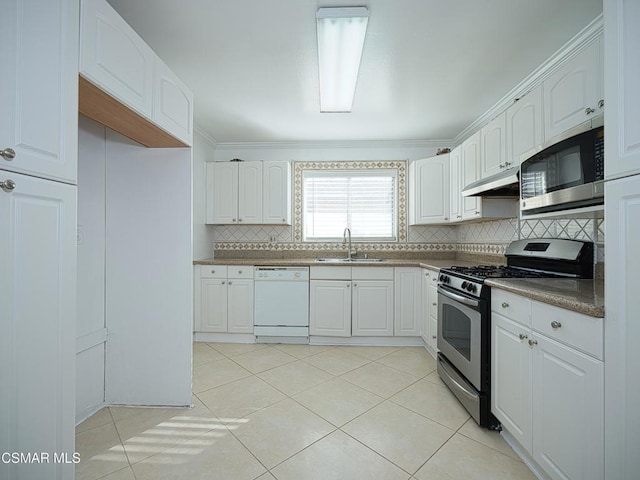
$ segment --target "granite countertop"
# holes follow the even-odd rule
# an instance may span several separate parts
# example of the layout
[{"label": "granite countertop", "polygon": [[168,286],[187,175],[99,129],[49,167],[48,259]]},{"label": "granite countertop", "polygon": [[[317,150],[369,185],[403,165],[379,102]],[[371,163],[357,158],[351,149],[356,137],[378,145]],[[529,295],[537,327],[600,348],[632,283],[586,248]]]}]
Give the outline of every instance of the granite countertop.
[{"label": "granite countertop", "polygon": [[473,266],[478,265],[478,262],[450,259],[386,259],[382,262],[378,261],[367,262],[361,261],[349,263],[335,262],[319,262],[314,258],[279,259],[249,258],[236,259],[232,258],[228,258],[216,259],[213,258],[194,261],[193,265],[241,265],[264,266],[318,266],[323,267],[334,266],[340,266],[395,267],[399,266],[427,268],[437,270],[455,265],[464,266]]},{"label": "granite countertop", "polygon": [[604,279],[598,279],[589,280],[583,279],[570,279],[544,278],[542,279],[490,279],[486,280],[487,285],[517,294],[535,300],[594,317],[604,317]]}]

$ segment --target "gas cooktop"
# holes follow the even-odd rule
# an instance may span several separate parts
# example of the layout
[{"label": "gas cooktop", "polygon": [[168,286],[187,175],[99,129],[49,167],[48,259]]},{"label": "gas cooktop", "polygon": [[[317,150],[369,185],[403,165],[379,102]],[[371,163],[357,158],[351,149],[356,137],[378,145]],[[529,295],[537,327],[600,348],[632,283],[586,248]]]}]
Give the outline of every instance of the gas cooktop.
[{"label": "gas cooktop", "polygon": [[471,267],[455,266],[445,269],[450,274],[454,273],[463,276],[469,277],[477,281],[483,280],[487,278],[533,278],[556,277],[561,275],[552,272],[542,271],[538,271],[509,266],[480,265]]}]

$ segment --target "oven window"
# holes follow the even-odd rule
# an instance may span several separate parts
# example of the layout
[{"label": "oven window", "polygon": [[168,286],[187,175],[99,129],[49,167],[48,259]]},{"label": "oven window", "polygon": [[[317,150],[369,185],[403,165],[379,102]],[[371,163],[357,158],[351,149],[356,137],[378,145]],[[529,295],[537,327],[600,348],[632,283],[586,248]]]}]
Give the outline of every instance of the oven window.
[{"label": "oven window", "polygon": [[442,313],[443,313],[442,324],[442,336],[445,341],[454,348],[469,361],[471,361],[471,319],[459,309],[452,305],[444,303]]}]

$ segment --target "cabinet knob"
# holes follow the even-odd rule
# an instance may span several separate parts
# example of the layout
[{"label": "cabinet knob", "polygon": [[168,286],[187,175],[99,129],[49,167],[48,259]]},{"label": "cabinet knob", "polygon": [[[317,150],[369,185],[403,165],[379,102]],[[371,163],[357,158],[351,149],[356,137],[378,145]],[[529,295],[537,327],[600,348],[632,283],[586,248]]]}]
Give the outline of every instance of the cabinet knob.
[{"label": "cabinet knob", "polygon": [[585,109],[585,114],[588,115],[589,115],[595,112],[595,109],[591,108],[592,107],[588,107],[586,108]]},{"label": "cabinet knob", "polygon": [[480,215],[480,211],[475,211],[475,215]]},{"label": "cabinet knob", "polygon": [[520,340],[524,340],[528,338],[528,336],[524,334],[520,333],[522,334],[519,334],[519,338]]},{"label": "cabinet knob", "polygon": [[602,98],[600,101],[599,99],[598,106],[599,108],[603,108],[604,106],[604,101]]},{"label": "cabinet knob", "polygon": [[445,222],[447,219],[448,221],[448,217],[444,217]]},{"label": "cabinet knob", "polygon": [[222,281],[221,284],[223,285],[227,282],[224,281]]},{"label": "cabinet knob", "polygon": [[6,148],[2,150],[0,150],[0,156],[5,159],[5,160],[10,161],[15,158],[16,154],[14,150],[10,148]]},{"label": "cabinet knob", "polygon": [[242,222],[242,219],[240,218],[239,217],[238,222]]},{"label": "cabinet knob", "polygon": [[551,324],[551,326],[553,329],[557,329],[561,327],[563,325],[560,322],[556,321],[552,321]]},{"label": "cabinet knob", "polygon": [[236,222],[236,219],[234,218],[233,217],[232,222]]},{"label": "cabinet knob", "polygon": [[11,192],[15,189],[15,185],[16,186],[14,181],[10,179],[8,179],[4,181],[0,181],[0,188],[6,192]]},{"label": "cabinet knob", "polygon": [[435,302],[431,304],[434,306],[436,306],[439,305]]},{"label": "cabinet knob", "polygon": [[461,219],[463,217],[460,215],[456,215],[457,220],[458,219]]},{"label": "cabinet knob", "polygon": [[538,342],[536,340],[530,339],[528,341],[529,346],[533,347],[534,346],[538,344]]},{"label": "cabinet knob", "polygon": [[425,277],[429,278],[429,273],[425,273]]},{"label": "cabinet knob", "polygon": [[232,285],[232,282],[230,281],[227,283],[230,285]]},{"label": "cabinet knob", "polygon": [[507,162],[509,161],[505,162],[505,167],[509,167],[508,166],[512,165],[512,162]]},{"label": "cabinet knob", "polygon": [[347,282],[346,288],[349,288],[350,286],[349,282],[348,284]]},{"label": "cabinet knob", "polygon": [[286,223],[286,219],[284,217],[282,220],[283,223]]},{"label": "cabinet knob", "polygon": [[211,273],[214,274],[215,274],[215,270],[211,270]]},{"label": "cabinet knob", "polygon": [[510,305],[506,302],[502,302],[501,306],[503,307],[501,308],[508,308],[509,306]]},{"label": "cabinet knob", "polygon": [[437,339],[437,337],[438,336],[434,335],[433,334],[432,339]]},{"label": "cabinet knob", "polygon": [[506,167],[506,165],[504,164],[499,164],[499,168],[502,169]]},{"label": "cabinet knob", "polygon": [[354,283],[353,286],[356,287],[357,287],[357,283]]}]

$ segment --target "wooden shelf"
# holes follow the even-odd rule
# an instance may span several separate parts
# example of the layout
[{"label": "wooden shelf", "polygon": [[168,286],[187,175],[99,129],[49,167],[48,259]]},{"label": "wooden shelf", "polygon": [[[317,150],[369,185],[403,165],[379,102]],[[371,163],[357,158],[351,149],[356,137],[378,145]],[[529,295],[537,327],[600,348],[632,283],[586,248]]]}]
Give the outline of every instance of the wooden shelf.
[{"label": "wooden shelf", "polygon": [[189,147],[148,120],[132,110],[81,76],[79,76],[79,112],[97,122],[108,127],[137,142],[147,147],[161,148]]}]

